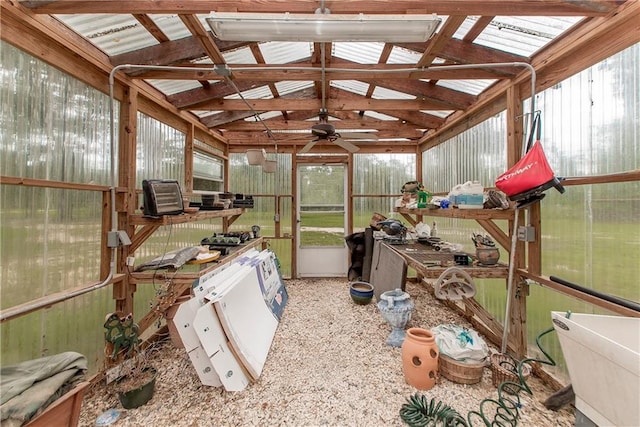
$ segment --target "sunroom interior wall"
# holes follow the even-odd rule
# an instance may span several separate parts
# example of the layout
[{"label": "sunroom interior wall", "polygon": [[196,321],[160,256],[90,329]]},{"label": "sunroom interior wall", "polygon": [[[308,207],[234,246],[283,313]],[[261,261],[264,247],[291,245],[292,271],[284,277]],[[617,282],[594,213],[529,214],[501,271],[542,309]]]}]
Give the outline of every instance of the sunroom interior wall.
[{"label": "sunroom interior wall", "polygon": [[[4,42],[0,42],[0,106],[0,175],[73,183],[110,185],[109,116],[109,101],[108,96]],[[0,306],[2,310],[45,296],[98,281],[101,237],[102,191],[43,188],[24,186],[2,185],[0,193],[0,214],[1,218],[0,249],[2,256],[0,264]],[[0,326],[2,366],[65,351],[77,351],[86,355],[93,369],[102,352],[104,315],[115,307],[109,291],[96,291],[41,311],[8,321]],[[70,311],[76,314],[72,317],[66,316]]]},{"label": "sunroom interior wall", "polygon": [[383,154],[354,154],[353,158],[354,170],[352,193],[359,196],[389,195],[393,197],[355,197],[353,203],[354,232],[361,231],[369,225],[369,221],[374,212],[378,212],[387,217],[395,216],[393,211],[395,200],[400,196],[402,187],[406,182],[416,180],[416,163],[415,154],[397,154],[385,153]]},{"label": "sunroom interior wall", "polygon": [[[281,236],[288,235],[293,235],[293,221],[291,215],[292,175],[292,155],[288,153],[280,153],[276,154],[268,150],[267,158],[272,160],[277,159],[277,168],[275,173],[265,173],[260,165],[249,165],[245,153],[231,153],[229,157],[229,192],[254,196],[254,207],[248,209],[234,222],[232,229],[236,231],[249,231],[252,225],[261,226],[260,235],[266,238],[275,236],[275,226],[274,217],[276,213],[275,196],[281,196],[279,217]],[[291,244],[273,241],[270,247],[276,254],[283,268],[283,274],[290,275],[291,257]]]}]

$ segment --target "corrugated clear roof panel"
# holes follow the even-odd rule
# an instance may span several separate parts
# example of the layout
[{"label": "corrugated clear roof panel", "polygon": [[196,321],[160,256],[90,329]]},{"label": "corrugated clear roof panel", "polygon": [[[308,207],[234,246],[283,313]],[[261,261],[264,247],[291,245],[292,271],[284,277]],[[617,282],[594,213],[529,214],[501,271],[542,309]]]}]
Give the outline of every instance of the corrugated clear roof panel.
[{"label": "corrugated clear roof panel", "polygon": [[309,81],[283,81],[275,83],[276,88],[281,96],[284,95],[306,89],[314,86],[313,82]]},{"label": "corrugated clear roof panel", "polygon": [[331,81],[330,86],[345,90],[354,93],[362,95],[366,95],[369,87],[368,83],[352,80],[342,80],[338,81]]},{"label": "corrugated clear roof panel", "polygon": [[[169,39],[176,40],[192,36],[192,35],[181,20],[178,15],[149,15],[155,23]],[[209,29],[208,25],[205,29]]]},{"label": "corrugated clear roof panel", "polygon": [[419,110],[423,113],[432,115],[437,117],[444,118],[445,118],[454,112],[454,110]]},{"label": "corrugated clear roof panel", "polygon": [[374,111],[365,111],[364,116],[369,117],[375,119],[381,120],[398,121],[399,119],[395,117],[390,116]]},{"label": "corrugated clear roof panel", "polygon": [[440,86],[474,95],[478,95],[497,80],[439,80],[436,85]]},{"label": "corrugated clear roof panel", "polygon": [[384,44],[379,42],[334,42],[334,56],[357,63],[366,64],[374,64],[378,63]]},{"label": "corrugated clear roof panel", "polygon": [[200,119],[218,114],[222,112],[222,111],[199,110],[190,110],[188,111],[192,113],[199,117]]},{"label": "corrugated clear roof panel", "polygon": [[249,48],[245,47],[246,48],[241,48],[230,51],[224,52],[223,56],[228,64],[258,64],[253,54]]},{"label": "corrugated clear roof panel", "polygon": [[202,87],[198,81],[194,80],[145,80],[166,95],[169,95],[197,88]]},{"label": "corrugated clear roof panel", "polygon": [[389,57],[387,61],[388,64],[415,64],[419,61],[422,56],[422,53],[403,48],[402,47],[394,46]]},{"label": "corrugated clear roof panel", "polygon": [[377,99],[415,99],[417,96],[413,95],[393,90],[380,87],[376,87],[372,95],[372,98]]},{"label": "corrugated clear roof panel", "polygon": [[[262,86],[241,92],[243,97],[247,99],[273,99],[273,96],[268,86],[264,85],[266,86]],[[240,99],[240,97],[237,93],[223,97],[226,99]]]},{"label": "corrugated clear roof panel", "polygon": [[313,49],[313,44],[306,42],[266,42],[259,45],[262,54],[266,62],[270,64],[284,64],[293,62],[308,58],[311,56]]},{"label": "corrugated clear roof panel", "polygon": [[[267,112],[259,113],[259,117],[264,120],[282,116],[282,113],[279,111],[271,111]],[[253,117],[252,117],[244,119],[247,121],[258,121]]]},{"label": "corrugated clear roof panel", "polygon": [[56,18],[63,22],[73,30],[88,39],[90,42],[110,56],[119,54],[147,47],[158,44],[157,40],[131,15],[111,15],[107,14],[91,15],[84,15],[56,15]]},{"label": "corrugated clear roof panel", "polygon": [[[492,21],[473,42],[477,44],[515,54],[525,56],[530,56],[547,44],[582,18],[574,17],[513,17],[497,16]],[[474,20],[467,19],[465,26],[469,20],[473,24]]]}]

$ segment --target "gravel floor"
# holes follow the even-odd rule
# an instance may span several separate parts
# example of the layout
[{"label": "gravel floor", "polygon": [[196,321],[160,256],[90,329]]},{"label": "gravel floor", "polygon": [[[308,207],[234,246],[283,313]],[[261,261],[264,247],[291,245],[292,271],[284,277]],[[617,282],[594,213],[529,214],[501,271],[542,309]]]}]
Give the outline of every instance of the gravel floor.
[{"label": "gravel floor", "polygon": [[[173,347],[169,340],[154,356],[159,373],[155,395],[149,403],[137,409],[123,411],[115,395],[100,382],[87,392],[82,406],[80,426],[94,426],[97,416],[112,407],[122,410],[117,426],[269,426],[276,425],[299,426],[403,426],[399,410],[408,397],[418,390],[406,384],[402,370],[401,349],[384,345],[391,328],[382,318],[374,302],[366,306],[356,305],[351,301],[346,280],[288,280],[286,284],[289,295],[289,301],[273,342],[261,377],[242,392],[227,392],[222,388],[202,386],[184,350]],[[464,416],[470,411],[480,411],[480,401],[486,398],[497,399],[497,391],[492,385],[490,368],[485,368],[482,382],[472,385],[457,384],[440,377],[436,386],[424,393],[429,399],[434,398],[454,408]],[[546,410],[542,403],[552,392],[537,379],[531,378],[528,382],[533,391],[533,396],[521,394],[522,406],[518,424],[522,426],[573,426],[575,419],[572,406],[556,412]],[[448,322],[471,327],[436,300],[422,286],[411,282],[406,286],[416,306],[408,327],[430,328]],[[484,410],[493,418],[495,406]],[[475,420],[473,425],[482,425],[481,421]]]}]

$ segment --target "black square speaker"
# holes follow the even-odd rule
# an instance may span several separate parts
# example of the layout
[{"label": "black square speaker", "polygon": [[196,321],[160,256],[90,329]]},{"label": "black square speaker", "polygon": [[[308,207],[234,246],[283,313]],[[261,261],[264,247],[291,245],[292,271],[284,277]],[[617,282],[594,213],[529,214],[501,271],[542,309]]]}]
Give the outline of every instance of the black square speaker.
[{"label": "black square speaker", "polygon": [[145,216],[156,217],[164,215],[175,215],[183,213],[184,209],[182,196],[179,184],[174,180],[143,180],[142,184],[143,188],[143,204]]}]

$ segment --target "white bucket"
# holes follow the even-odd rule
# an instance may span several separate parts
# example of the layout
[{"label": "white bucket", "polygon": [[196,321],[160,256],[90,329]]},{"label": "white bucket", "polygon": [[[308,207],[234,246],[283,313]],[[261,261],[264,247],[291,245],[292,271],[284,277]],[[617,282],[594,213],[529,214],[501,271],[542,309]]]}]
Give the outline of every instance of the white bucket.
[{"label": "white bucket", "polygon": [[246,151],[246,154],[249,165],[262,165],[263,163],[266,159],[266,151],[263,149],[250,149]]}]

